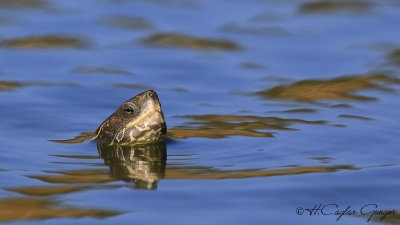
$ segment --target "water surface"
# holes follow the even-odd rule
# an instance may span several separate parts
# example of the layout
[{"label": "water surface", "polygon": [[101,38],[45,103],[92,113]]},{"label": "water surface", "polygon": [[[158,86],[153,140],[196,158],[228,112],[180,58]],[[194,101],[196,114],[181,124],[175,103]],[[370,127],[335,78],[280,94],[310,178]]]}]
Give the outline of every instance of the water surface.
[{"label": "water surface", "polygon": [[[10,224],[109,224],[113,223],[158,224],[338,224],[336,215],[297,215],[297,208],[309,209],[319,205],[337,204],[340,211],[350,207],[358,211],[367,204],[376,204],[380,210],[395,210],[397,215],[384,218],[355,215],[340,217],[340,224],[399,223],[399,139],[400,44],[398,27],[400,4],[395,1],[313,1],[297,0],[275,1],[206,1],[184,0],[153,1],[117,0],[86,1],[15,0],[0,2],[0,95],[2,124],[0,128],[0,222]],[[124,101],[147,89],[154,89],[158,93],[168,125],[170,140],[163,144],[143,148],[99,146],[86,140],[100,123]]]}]

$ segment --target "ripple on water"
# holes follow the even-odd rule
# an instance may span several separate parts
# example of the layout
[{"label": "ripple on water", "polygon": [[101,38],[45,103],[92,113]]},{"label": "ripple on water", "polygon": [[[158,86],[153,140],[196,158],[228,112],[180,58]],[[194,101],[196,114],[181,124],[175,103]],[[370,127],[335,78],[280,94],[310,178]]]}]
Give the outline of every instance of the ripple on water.
[{"label": "ripple on water", "polygon": [[189,90],[185,88],[181,87],[175,87],[159,88],[155,86],[147,85],[143,84],[127,83],[114,83],[116,84],[111,84],[112,87],[122,88],[133,89],[142,91],[151,90],[161,91],[180,92],[189,92]]},{"label": "ripple on water", "polygon": [[48,4],[49,3],[45,0],[0,0],[0,8],[12,8],[16,9],[29,8],[43,8],[47,6]]},{"label": "ripple on water", "polygon": [[396,66],[400,66],[400,49],[397,49],[390,51],[387,55],[388,60],[390,64]]},{"label": "ripple on water", "polygon": [[180,118],[184,118],[192,120],[180,126],[172,129],[168,129],[168,133],[172,138],[183,139],[191,137],[219,138],[223,138],[234,135],[253,137],[274,137],[272,132],[264,131],[257,131],[260,130],[297,130],[289,126],[296,123],[307,124],[317,124],[321,125],[326,124],[326,121],[310,121],[298,119],[289,119],[274,117],[262,117],[249,115],[243,116],[209,114],[210,115],[192,115],[180,116]]},{"label": "ripple on water", "polygon": [[317,109],[305,108],[296,108],[298,109],[294,109],[279,111],[271,111],[269,112],[280,113],[295,113],[293,114],[298,113],[317,113],[318,111]]},{"label": "ripple on water", "polygon": [[299,101],[310,102],[322,100],[332,100],[355,101],[364,101],[379,100],[375,97],[369,96],[365,96],[354,94],[354,92],[371,89],[386,91],[391,91],[381,83],[400,84],[400,80],[399,79],[382,74],[372,74],[374,75],[354,76],[346,76],[330,79],[332,80],[303,80],[287,85],[277,86],[273,88],[257,92],[255,94],[263,98],[272,99],[277,99]]},{"label": "ripple on water", "polygon": [[324,13],[345,12],[362,12],[371,10],[373,8],[373,4],[367,1],[360,1],[356,0],[346,1],[333,1],[329,0],[327,1],[320,1],[304,3],[301,5],[299,11],[302,13]]},{"label": "ripple on water", "polygon": [[9,91],[19,88],[30,86],[44,86],[42,87],[49,86],[69,86],[74,87],[78,86],[78,84],[69,82],[54,82],[34,81],[27,81],[23,82],[9,81],[0,81],[0,91]]},{"label": "ripple on water", "polygon": [[4,81],[0,81],[0,91],[6,91],[15,89],[15,88],[23,86],[20,82]]},{"label": "ripple on water", "polygon": [[242,48],[237,44],[229,40],[221,39],[214,39],[194,37],[188,35],[176,33],[157,33],[159,34],[154,34],[142,40],[142,44],[158,47],[173,47],[190,49],[199,50],[223,50],[228,51],[235,50],[239,50]]},{"label": "ripple on water", "polygon": [[56,174],[60,175],[29,175],[28,177],[39,180],[49,183],[62,184],[98,184],[111,182],[116,180],[109,176],[108,170],[96,170],[93,169],[89,170],[82,170],[60,171],[46,171],[47,173]]},{"label": "ripple on water", "polygon": [[26,198],[8,198],[0,200],[0,222],[10,222],[22,220],[31,220],[59,218],[81,218],[85,217],[104,218],[115,216],[121,214],[121,212],[111,210],[97,209],[86,208],[82,208],[67,206],[62,206],[59,202],[48,199]]},{"label": "ripple on water", "polygon": [[80,66],[76,67],[71,70],[71,73],[86,74],[110,74],[129,75],[133,75],[132,73],[117,66],[111,65],[107,66]]},{"label": "ripple on water", "polygon": [[71,35],[44,35],[42,36],[32,36],[20,37],[8,39],[4,39],[0,41],[0,46],[5,48],[28,49],[40,49],[63,48],[86,48],[90,46],[89,41],[85,39],[69,36]]},{"label": "ripple on water", "polygon": [[50,186],[39,186],[25,187],[7,188],[4,190],[15,192],[26,195],[37,196],[49,196],[62,194],[66,194],[80,191],[85,190],[89,188],[89,186],[78,186],[64,185],[60,185],[56,186],[52,185]]},{"label": "ripple on water", "polygon": [[113,27],[126,29],[131,30],[143,30],[154,29],[157,27],[156,26],[144,18],[135,16],[131,16],[115,15],[116,16],[111,16],[106,18],[102,20],[102,23],[108,26]]},{"label": "ripple on water", "polygon": [[[238,170],[224,170],[208,166],[192,165],[190,162],[186,163],[181,160],[177,163],[171,162],[167,164],[166,146],[164,142],[150,146],[148,145],[135,145],[131,146],[127,145],[122,146],[112,145],[104,146],[98,145],[99,154],[111,171],[100,169],[87,169],[63,171],[44,171],[49,175],[32,175],[28,177],[36,179],[52,184],[47,186],[6,188],[7,190],[23,194],[35,196],[47,196],[65,194],[82,191],[90,189],[106,189],[123,187],[123,185],[110,184],[118,179],[133,184],[131,187],[137,189],[156,189],[158,182],[162,179],[203,179],[207,180],[222,179],[240,179],[256,177],[263,177],[292,175],[310,173],[327,173],[336,172],[342,170],[356,170],[360,169],[350,165],[310,166],[303,166],[291,165],[290,168],[283,168],[267,170],[261,168],[257,168]],[[61,158],[86,159],[88,156],[66,155],[62,155]],[[193,157],[190,154],[182,157]],[[90,156],[88,160],[94,160]],[[170,155],[171,158],[177,155]]]},{"label": "ripple on water", "polygon": [[276,35],[281,36],[290,35],[291,33],[287,30],[281,27],[277,26],[268,26],[258,27],[241,25],[234,23],[229,23],[222,25],[219,29],[219,31],[227,33],[244,34],[265,35]]},{"label": "ripple on water", "polygon": [[149,2],[162,6],[162,7],[167,6],[174,7],[185,8],[193,10],[194,9],[198,9],[202,8],[200,2],[196,0],[111,0],[116,3],[136,2]]},{"label": "ripple on water", "polygon": [[371,118],[362,116],[354,115],[340,114],[342,115],[338,115],[338,117],[345,118],[355,119],[364,120],[374,120]]},{"label": "ripple on water", "polygon": [[245,62],[241,62],[236,65],[239,67],[245,68],[247,69],[262,70],[267,68],[268,67],[260,63],[251,62],[243,61]]}]

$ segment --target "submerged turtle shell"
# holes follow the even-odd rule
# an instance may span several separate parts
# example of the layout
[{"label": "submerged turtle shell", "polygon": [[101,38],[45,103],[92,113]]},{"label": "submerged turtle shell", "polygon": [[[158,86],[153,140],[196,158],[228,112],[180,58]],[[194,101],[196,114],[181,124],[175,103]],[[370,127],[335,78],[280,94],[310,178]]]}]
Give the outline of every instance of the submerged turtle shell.
[{"label": "submerged turtle shell", "polygon": [[149,90],[140,94],[125,102],[110,116],[99,126],[95,132],[95,135],[93,139],[103,144],[119,144],[142,143],[147,143],[162,140],[165,136],[167,128],[159,100],[157,94],[153,90]]}]

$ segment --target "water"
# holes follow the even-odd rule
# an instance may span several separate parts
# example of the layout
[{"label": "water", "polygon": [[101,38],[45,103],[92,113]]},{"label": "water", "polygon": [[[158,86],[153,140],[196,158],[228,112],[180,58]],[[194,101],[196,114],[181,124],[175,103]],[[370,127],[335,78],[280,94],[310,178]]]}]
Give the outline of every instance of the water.
[{"label": "water", "polygon": [[[369,223],[399,223],[399,159],[398,154],[400,121],[398,116],[400,49],[398,24],[400,5],[395,1],[339,1],[312,3],[301,0],[273,1],[196,1],[192,0],[138,1],[129,0],[79,1],[14,0],[0,2],[0,94],[2,123],[0,127],[0,222],[14,224],[109,224],[114,223],[157,224],[338,224],[336,210],[356,210],[356,214],[339,217],[340,224],[366,224],[370,214],[362,216],[360,210],[364,206],[364,215],[376,207],[381,210],[395,210],[398,215],[385,217],[373,216]],[[98,148],[95,143],[85,141],[90,133],[124,101],[147,89],[155,89],[160,98],[171,138],[165,145],[136,149]],[[326,208],[309,213],[306,209],[318,209],[319,205]]]}]

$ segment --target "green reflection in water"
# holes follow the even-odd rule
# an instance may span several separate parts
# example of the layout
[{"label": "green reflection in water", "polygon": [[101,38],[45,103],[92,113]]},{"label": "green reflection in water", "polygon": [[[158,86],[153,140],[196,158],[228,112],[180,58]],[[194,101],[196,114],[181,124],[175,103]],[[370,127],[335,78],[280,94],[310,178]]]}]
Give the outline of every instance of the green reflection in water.
[{"label": "green reflection in water", "polygon": [[175,33],[158,33],[160,34],[155,34],[148,37],[142,40],[143,44],[159,47],[172,47],[185,48],[199,50],[239,50],[240,46],[232,41],[219,39],[208,39],[204,38],[192,37],[187,35]]},{"label": "green reflection in water", "polygon": [[353,11],[364,11],[369,10],[373,7],[372,3],[370,3],[366,1],[357,1],[352,0],[348,1],[320,1],[305,3],[301,5],[299,9],[301,13],[321,13],[332,12]]},{"label": "green reflection in water", "polygon": [[370,89],[374,89],[384,91],[394,91],[385,87],[384,84],[391,84],[393,83],[400,84],[400,80],[383,74],[374,74],[376,75],[353,76],[345,76],[336,78],[329,80],[304,80],[288,85],[277,86],[273,88],[254,93],[263,98],[274,99],[278,99],[300,101],[336,100],[355,101],[363,101],[378,100],[374,97],[357,95],[353,92]]},{"label": "green reflection in water", "polygon": [[27,49],[34,48],[85,48],[89,46],[89,43],[85,40],[74,37],[70,37],[58,35],[46,35],[42,36],[31,36],[15,38],[2,40],[0,43],[0,47],[13,48]]}]

